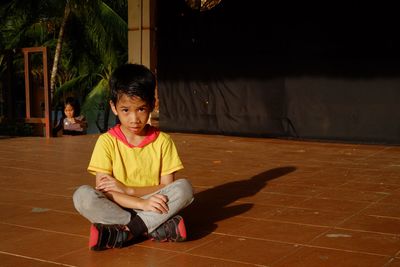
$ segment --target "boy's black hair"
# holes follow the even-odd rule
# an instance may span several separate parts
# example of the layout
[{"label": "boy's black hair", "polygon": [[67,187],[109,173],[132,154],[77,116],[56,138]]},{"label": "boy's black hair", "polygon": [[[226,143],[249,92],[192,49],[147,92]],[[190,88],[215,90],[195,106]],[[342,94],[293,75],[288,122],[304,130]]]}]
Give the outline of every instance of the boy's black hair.
[{"label": "boy's black hair", "polygon": [[74,110],[74,117],[76,117],[80,115],[80,106],[78,101],[73,97],[67,97],[65,101],[64,107],[69,104],[70,105],[71,105]]},{"label": "boy's black hair", "polygon": [[112,102],[116,105],[119,98],[124,94],[130,97],[139,97],[149,105],[151,112],[154,108],[155,102],[155,95],[156,79],[154,74],[146,67],[142,65],[136,64],[125,64],[116,68],[112,74],[110,78],[109,84],[111,93],[110,98]]}]

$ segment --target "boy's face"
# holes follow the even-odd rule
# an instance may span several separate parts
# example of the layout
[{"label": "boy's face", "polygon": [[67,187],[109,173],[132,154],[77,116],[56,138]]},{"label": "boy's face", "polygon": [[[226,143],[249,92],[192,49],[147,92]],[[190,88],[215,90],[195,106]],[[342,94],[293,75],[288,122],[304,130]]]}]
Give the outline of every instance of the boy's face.
[{"label": "boy's face", "polygon": [[144,129],[148,121],[150,114],[150,108],[148,104],[139,97],[130,97],[126,95],[122,95],[117,101],[116,106],[111,100],[110,102],[111,108],[114,113],[119,119],[121,123],[121,129],[125,135],[146,135]]}]

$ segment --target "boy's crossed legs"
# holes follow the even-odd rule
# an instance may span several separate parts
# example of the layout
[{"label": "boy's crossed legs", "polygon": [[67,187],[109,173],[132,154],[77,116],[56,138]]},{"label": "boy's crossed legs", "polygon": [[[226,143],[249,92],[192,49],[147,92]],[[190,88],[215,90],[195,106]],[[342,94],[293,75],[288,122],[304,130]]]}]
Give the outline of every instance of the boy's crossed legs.
[{"label": "boy's crossed legs", "polygon": [[142,198],[148,198],[154,194],[162,194],[167,196],[169,211],[165,214],[161,214],[149,211],[135,210],[126,210],[107,198],[102,192],[96,190],[92,187],[87,185],[83,185],[76,190],[73,196],[74,204],[79,213],[93,223],[91,227],[91,235],[89,245],[93,250],[100,250],[113,247],[122,247],[126,241],[136,238],[148,233],[148,236],[152,239],[160,241],[184,241],[186,238],[186,232],[183,219],[180,215],[173,216],[187,206],[193,201],[193,194],[192,187],[189,181],[185,179],[179,179],[168,185],[159,191]]}]

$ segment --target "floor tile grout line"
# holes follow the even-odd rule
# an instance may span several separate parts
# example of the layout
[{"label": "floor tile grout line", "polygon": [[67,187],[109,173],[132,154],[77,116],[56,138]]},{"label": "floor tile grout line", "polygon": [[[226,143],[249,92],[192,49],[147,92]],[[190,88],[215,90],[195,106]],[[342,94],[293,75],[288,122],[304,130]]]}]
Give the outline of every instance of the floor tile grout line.
[{"label": "floor tile grout line", "polygon": [[[300,243],[283,241],[270,239],[261,238],[253,237],[238,235],[229,234],[225,233],[215,232],[209,232],[209,234],[220,236],[216,239],[210,241],[201,245],[197,246],[196,248],[203,246],[204,244],[208,244],[214,242],[212,241],[218,240],[225,236],[237,238],[240,238],[254,240],[265,241],[282,244],[298,246],[304,245]],[[160,250],[165,251],[172,251],[168,249],[158,248],[159,247],[155,248],[155,247],[138,244],[134,245],[137,246],[143,247]],[[185,253],[192,250],[192,248],[188,250],[181,253]]]},{"label": "floor tile grout line", "polygon": [[[328,212],[334,212],[334,210],[330,210],[326,209],[325,210],[313,208],[303,207],[299,206],[287,205],[269,204],[271,203],[266,204],[255,202],[247,201],[243,201],[237,200],[231,203],[239,202],[237,203],[240,203],[253,204],[263,206],[279,207],[286,208],[292,208],[308,210],[316,210]],[[349,202],[364,203],[369,204],[373,203],[372,204],[378,203],[376,201],[372,202],[373,201],[357,201],[349,200]],[[331,200],[339,200],[341,199],[327,198],[320,198],[318,199]],[[306,199],[303,201],[307,201],[315,197],[311,197]],[[352,213],[350,212],[342,212],[345,213]],[[390,205],[394,205],[392,204],[387,204]]]},{"label": "floor tile grout line", "polygon": [[[325,249],[329,250],[338,251],[343,251],[351,253],[360,254],[365,255],[365,254],[369,255],[382,257],[391,259],[392,257],[388,255],[384,255],[372,253],[367,253],[358,251],[346,250],[331,248],[327,247],[315,246],[303,244],[300,244],[298,248],[287,255],[271,263],[271,267],[272,267],[277,264],[278,264],[288,258],[295,254],[302,249],[307,248]],[[387,266],[386,263],[383,267]]]},{"label": "floor tile grout line", "polygon": [[390,196],[392,195],[390,194],[384,196],[375,202],[377,203],[376,204],[392,205],[396,205],[393,203],[387,203],[383,202],[384,200]]},{"label": "floor tile grout line", "polygon": [[[357,212],[346,218],[340,222],[333,226],[329,227],[329,230],[326,231],[316,236],[310,240],[309,239],[308,244],[303,244],[306,246],[315,247],[312,245],[310,245],[310,243],[325,235],[330,231],[334,230],[335,229],[341,229],[337,226],[341,224],[342,224],[348,220],[359,214],[364,210],[365,210],[369,207],[377,203],[379,200],[371,203]],[[338,251],[341,251],[339,248]],[[330,249],[332,248],[327,248]],[[386,255],[389,256],[391,255]],[[317,247],[319,247],[318,245]],[[323,246],[322,248],[324,248]],[[368,252],[367,254],[369,254]]]},{"label": "floor tile grout line", "polygon": [[[39,171],[37,169],[29,168],[25,168],[9,166],[0,165],[0,167],[2,167],[6,168],[19,170],[26,171],[26,170],[31,171],[44,172],[48,174],[55,174],[59,175],[59,171],[53,170],[45,170],[43,169]],[[75,176],[78,174],[76,173],[63,173],[63,175],[71,176]]]},{"label": "floor tile grout line", "polygon": [[[297,246],[301,249],[302,247],[319,248],[337,251],[344,251],[354,253],[371,255],[388,257],[390,255],[387,255],[358,251],[342,249],[339,249],[321,246],[317,246],[308,244],[288,242],[259,238],[255,238],[244,236],[233,235],[214,232],[210,234],[214,234],[222,236],[241,237],[241,238],[259,240],[272,242],[277,243],[287,244]],[[239,261],[222,258],[206,256],[188,252],[196,248],[192,248],[186,251],[178,253],[179,254],[183,254],[201,257],[205,258],[216,259],[231,262],[246,264],[256,266],[265,266],[263,265]],[[170,252],[172,251],[170,250],[160,248],[156,248],[137,244],[136,246],[165,251]],[[64,266],[74,266],[50,261],[45,261],[48,262],[53,263]],[[198,246],[200,247],[216,240],[211,240],[208,242]],[[170,257],[170,259],[178,255],[174,255]],[[56,231],[48,231],[50,232],[54,232]],[[72,254],[68,253],[64,255]],[[84,249],[79,249],[79,251]],[[296,250],[294,253],[299,250]],[[26,258],[33,259],[28,257]],[[75,236],[77,235],[71,234]],[[221,238],[217,238],[217,240],[219,239]],[[41,261],[43,260],[37,259]],[[32,228],[35,229],[37,228]],[[21,256],[24,257],[26,256]]]},{"label": "floor tile grout line", "polygon": [[[177,252],[174,250],[173,252],[175,252],[177,253],[174,255],[172,255],[168,257],[164,260],[160,262],[161,264],[167,262],[171,259],[180,255],[190,255],[202,257],[202,255],[197,255],[189,252],[193,250],[206,245],[222,238],[221,236],[220,236],[215,239],[205,242],[197,246],[193,247],[181,252]],[[137,246],[142,247],[159,250],[164,251],[171,252],[173,251],[169,250],[169,249],[156,248],[149,246],[137,244]],[[218,258],[220,259],[218,260],[224,260],[225,262],[225,259]],[[215,234],[212,232],[208,234]],[[256,265],[254,266],[258,266],[260,265]],[[205,256],[206,258],[208,257],[206,256]],[[255,264],[250,264],[253,265]]]},{"label": "floor tile grout line", "polygon": [[[47,210],[45,211],[51,211],[64,214],[77,215],[78,215],[78,213],[73,211],[66,211],[55,209],[50,208],[46,208]],[[42,207],[33,206],[25,205],[21,205],[10,203],[0,202],[1,205],[5,205],[21,207],[28,208],[44,208]]]},{"label": "floor tile grout line", "polygon": [[[174,258],[184,253],[182,252],[176,252],[176,254],[172,254],[159,262],[162,266],[163,263],[165,263]],[[169,249],[168,252],[171,252]]]},{"label": "floor tile grout line", "polygon": [[[399,187],[395,189],[389,191],[395,191],[399,189],[400,184],[392,183],[370,182],[365,182],[358,180],[354,180],[358,178],[355,178],[334,186],[329,186],[311,185],[313,186],[308,185],[307,181],[304,181],[304,183],[282,182],[281,184],[285,186],[294,187],[299,186],[306,187],[312,189],[314,188],[319,190],[334,189],[342,189],[346,190],[346,189],[342,187],[349,183],[353,182],[354,183],[373,185],[382,185],[395,186]],[[347,190],[352,191],[356,191],[372,193],[389,193],[391,192],[380,191],[360,190],[362,191],[358,190],[347,189]],[[274,192],[263,192],[263,191],[260,193],[269,193],[282,194],[286,194],[288,193]],[[320,192],[313,196],[316,196],[324,192]],[[307,195],[295,195],[297,196],[309,196]],[[287,194],[289,195],[293,195],[295,194]]]},{"label": "floor tile grout line", "polygon": [[[302,225],[318,227],[323,227],[335,229],[339,229],[350,230],[355,232],[359,232],[374,233],[380,234],[395,235],[395,236],[400,235],[400,234],[390,233],[371,231],[367,231],[359,229],[354,229],[337,226],[343,223],[347,220],[353,217],[364,210],[365,209],[369,207],[370,205],[368,205],[368,206],[362,209],[358,212],[355,214],[348,212],[346,213],[352,214],[335,225],[321,225],[302,223],[290,221],[280,220],[271,219],[271,217],[265,218],[256,218],[248,216],[238,215],[237,217],[241,218],[250,219],[257,221],[263,221],[282,222],[291,224]],[[303,208],[292,206],[281,206],[267,205],[269,206],[278,207],[282,207],[283,211],[289,209],[287,208],[292,208],[308,210],[316,210],[314,209],[307,208]],[[373,215],[368,215],[374,217],[390,218],[394,219],[399,220],[400,218],[396,217],[385,216]],[[371,205],[375,204],[378,202],[370,202]]]},{"label": "floor tile grout line", "polygon": [[241,238],[254,240],[265,241],[282,244],[297,246],[299,246],[304,245],[301,243],[293,242],[277,240],[273,239],[261,238],[253,237],[238,235],[229,234],[216,232],[212,232],[215,234],[223,236],[227,236],[232,237]]},{"label": "floor tile grout line", "polygon": [[368,216],[378,218],[384,218],[396,220],[400,220],[400,217],[386,216],[380,215],[370,214],[366,216]]},{"label": "floor tile grout line", "polygon": [[[270,216],[274,216],[274,214],[273,214],[268,217],[264,218],[257,218],[248,216],[238,215],[237,217],[262,221],[282,222],[290,224],[301,225],[317,227],[321,227],[328,228],[333,226],[331,225],[314,224],[301,222],[290,221],[282,219],[274,219]],[[304,208],[289,206],[287,207],[283,207],[281,208],[285,208],[281,210],[284,211],[288,209],[295,209],[311,211],[326,212],[331,212],[329,211],[323,210],[319,210],[307,208]]]},{"label": "floor tile grout line", "polygon": [[400,257],[400,248],[399,250],[395,255],[395,257]]},{"label": "floor tile grout line", "polygon": [[4,251],[0,251],[0,254],[2,254],[17,257],[32,260],[47,263],[63,266],[72,267],[76,267],[78,266],[66,264],[52,261],[42,259],[33,257],[26,256],[13,253],[6,252]]},{"label": "floor tile grout line", "polygon": [[[337,251],[342,251],[360,254],[364,254],[376,256],[391,257],[391,255],[388,255],[376,253],[362,251],[350,250],[346,249],[334,248],[330,247],[313,245],[308,243],[304,243],[292,242],[276,240],[263,238],[249,237],[247,236],[235,235],[220,233],[215,233],[223,236],[227,236],[239,238],[250,239],[255,240],[266,241],[276,243],[291,245],[296,246],[314,248],[318,248]],[[314,240],[314,237],[313,239],[312,239],[306,242],[308,242]]]},{"label": "floor tile grout line", "polygon": [[82,251],[90,251],[89,247],[87,245],[85,248],[81,247],[83,248],[73,250],[68,252],[61,255],[59,255],[52,260],[57,260],[59,259],[75,253]]},{"label": "floor tile grout line", "polygon": [[280,222],[294,225],[307,226],[321,228],[330,228],[334,226],[317,225],[313,224],[302,223],[290,221],[276,220],[268,218],[257,218],[245,216],[239,215],[236,217],[242,218],[251,219],[255,221],[273,222]]},{"label": "floor tile grout line", "polygon": [[[400,188],[400,184],[390,183],[375,182],[371,182],[356,180],[355,179],[357,179],[357,178],[347,181],[350,182],[362,184],[375,185],[382,185],[395,186],[399,186]],[[383,193],[380,191],[373,191],[363,190],[360,192],[370,192]],[[394,191],[394,190],[390,190],[393,191]],[[396,190],[398,189],[394,189]]]},{"label": "floor tile grout line", "polygon": [[[18,189],[8,188],[7,191],[11,191],[23,193],[27,193],[40,194],[50,196],[60,197],[67,198],[71,199],[72,202],[72,195],[63,195],[55,194],[44,192],[30,191],[26,190],[22,190]],[[5,188],[7,187],[2,187]]]},{"label": "floor tile grout line", "polygon": [[[248,217],[249,216],[238,216],[248,219],[266,221],[282,222],[291,224],[302,225],[318,227],[326,227],[328,228],[333,226],[326,226],[310,224],[299,223],[287,221],[279,220],[268,219]],[[371,231],[366,231],[354,229],[349,229],[341,227],[338,227],[337,225],[332,227],[335,229],[341,229],[350,230],[356,232],[361,232],[376,233],[380,234],[397,235],[395,234],[386,233]],[[53,209],[49,209],[56,212],[57,212],[69,214],[75,214],[75,212],[69,212],[61,211]],[[284,207],[285,209],[287,208],[289,208],[285,206],[281,206]],[[25,226],[21,226],[27,228],[29,228]],[[350,215],[349,219],[351,217]],[[31,206],[26,206],[29,207]]]},{"label": "floor tile grout line", "polygon": [[327,225],[320,225],[301,223],[291,221],[277,220],[276,220],[268,218],[257,218],[239,215],[237,217],[255,220],[258,221],[263,221],[280,222],[297,225],[301,225],[314,227],[334,229],[339,229],[346,230],[354,232],[366,233],[379,234],[391,236],[400,236],[400,234],[383,232],[371,231],[364,230],[360,229],[355,229],[342,227],[335,225],[331,226]]},{"label": "floor tile grout line", "polygon": [[[367,209],[378,202],[380,201],[378,199],[377,201],[369,203],[367,206],[361,209],[357,212],[356,212],[349,216],[344,219],[333,226],[330,227],[330,230],[324,233],[322,233],[311,240],[308,242],[311,242],[319,238],[328,232],[333,230],[336,229],[340,229],[339,225],[341,225],[352,218],[360,214],[361,214],[361,212]],[[368,232],[371,233],[379,233],[377,232]],[[381,199],[384,197],[383,195]]]},{"label": "floor tile grout line", "polygon": [[[283,241],[268,239],[262,238],[258,238],[245,236],[228,234],[215,232],[213,233],[221,235],[236,237],[245,238],[257,240],[261,240],[280,243],[307,247],[321,248],[340,251],[354,252],[363,254],[367,254],[381,256],[392,256],[390,255],[385,255],[376,253],[372,253],[363,251],[355,251],[342,249],[330,248],[331,247],[316,246],[309,243],[313,241],[334,229],[341,229],[341,228],[332,227],[328,227],[326,228],[330,228],[308,241],[307,240],[308,244],[306,243],[287,242]],[[347,230],[355,232],[363,232],[370,233],[387,235],[394,236],[398,236],[400,235],[393,234],[376,232],[364,231],[360,231],[352,229],[346,229],[342,228],[342,229]],[[400,251],[397,253],[400,254]]]},{"label": "floor tile grout line", "polygon": [[[317,197],[325,192],[316,193],[318,194],[311,196],[303,195],[291,194],[276,192],[259,192],[262,194],[270,194],[275,195],[290,196],[301,197],[305,197],[304,201],[302,202],[307,201],[311,199],[312,198],[319,198]],[[36,192],[25,190],[20,190],[11,188],[7,190],[10,190],[23,193],[35,193],[52,196],[70,198],[72,197],[70,195],[66,195],[54,194],[43,192]],[[369,201],[351,200],[347,200],[350,201],[365,203],[370,203],[375,202],[377,201]],[[253,203],[255,202],[243,201],[238,200],[234,202],[243,203]],[[366,190],[360,192],[364,192],[378,193],[380,192],[372,191],[364,191]],[[321,198],[324,199],[340,200],[341,199],[329,198]],[[322,187],[319,189],[326,189],[326,187]],[[259,204],[263,205],[260,203],[256,203],[254,204]],[[293,207],[299,208],[300,207],[294,206]],[[387,197],[386,195],[382,197]],[[287,207],[291,207],[292,206],[287,206]],[[279,206],[281,205],[277,205],[275,206]],[[269,205],[273,206],[270,204],[269,204]]]},{"label": "floor tile grout line", "polygon": [[337,248],[323,246],[319,246],[310,244],[302,244],[302,246],[306,247],[315,248],[319,248],[331,250],[338,251],[350,252],[351,253],[364,254],[376,256],[389,257],[391,257],[391,255],[387,255],[378,253],[367,252],[365,251],[353,250]]},{"label": "floor tile grout line", "polygon": [[361,209],[350,216],[349,216],[341,221],[341,222],[338,223],[334,226],[336,227],[343,224],[344,223],[352,218],[354,218],[356,216],[361,214],[361,213],[377,203],[379,203],[380,200],[386,197],[387,196],[382,196],[381,198],[374,202],[370,202],[367,206]]},{"label": "floor tile grout line", "polygon": [[[217,237],[217,238],[203,243],[199,245],[192,248],[190,248],[184,251],[182,251],[182,253],[184,252],[188,252],[194,249],[201,247],[206,244],[208,244],[216,240],[222,239],[220,238],[222,237]],[[143,247],[148,248],[155,249],[163,251],[170,251],[172,250],[160,248],[159,247],[155,248],[154,246],[146,246],[148,245],[137,243],[139,244],[135,244],[135,246]],[[212,232],[208,233],[211,234],[215,234]]]},{"label": "floor tile grout line", "polygon": [[[193,250],[208,244],[216,241],[221,239],[220,235],[218,238],[217,236],[217,238],[203,243],[197,246],[195,246],[191,248],[190,248],[184,252],[189,252]],[[211,234],[213,234],[212,232]]]},{"label": "floor tile grout line", "polygon": [[209,256],[197,254],[185,252],[178,252],[177,255],[172,255],[167,261],[167,259],[160,262],[160,263],[164,263],[168,261],[170,259],[172,259],[179,256],[180,255],[186,255],[198,257],[203,258],[219,260],[227,262],[244,264],[252,266],[261,266],[259,267],[266,266],[266,265],[259,264],[246,262],[242,261],[235,260],[223,258]]},{"label": "floor tile grout line", "polygon": [[391,257],[388,261],[389,262],[387,262],[381,267],[389,267],[391,264],[395,259],[395,257]]},{"label": "floor tile grout line", "polygon": [[363,161],[374,156],[378,154],[380,154],[388,150],[390,150],[390,147],[383,147],[383,148],[377,151],[376,151],[369,155],[359,159],[360,161],[363,160]]},{"label": "floor tile grout line", "polygon": [[371,231],[359,229],[345,228],[347,227],[345,227],[336,226],[331,229],[340,230],[344,230],[349,231],[362,233],[379,234],[383,235],[392,236],[400,237],[400,234],[383,232]]},{"label": "floor tile grout line", "polygon": [[273,267],[274,265],[279,263],[280,262],[281,262],[286,259],[291,257],[291,256],[295,254],[302,249],[304,248],[301,246],[299,246],[297,247],[292,251],[289,254],[285,255],[271,263],[271,265],[269,266]]},{"label": "floor tile grout line", "polygon": [[17,227],[34,230],[51,233],[60,234],[77,237],[84,238],[88,239],[87,238],[89,237],[82,235],[69,233],[57,231],[40,228],[35,227],[27,226],[16,224],[4,222],[1,222],[0,220],[0,224]]},{"label": "floor tile grout line", "polygon": [[226,261],[228,262],[244,264],[248,265],[257,266],[267,266],[262,264],[251,263],[243,261],[234,260],[223,258],[208,256],[195,254],[189,253],[183,253],[188,255],[200,257],[213,259]]},{"label": "floor tile grout line", "polygon": [[[14,161],[18,161],[21,165],[21,163],[25,163],[34,164],[38,162],[35,160],[46,158],[44,159],[50,158],[51,155],[55,153],[51,152],[47,155],[43,155],[39,156],[35,155],[36,157],[32,159],[33,158],[25,159],[27,158],[11,157],[12,158],[8,157],[0,156],[0,161],[3,160]],[[6,165],[2,165],[0,166],[7,167],[7,165]],[[72,154],[76,156],[76,154],[74,153],[69,153]],[[61,152],[59,155],[63,155]],[[83,153],[81,154],[85,154],[87,153]]]},{"label": "floor tile grout line", "polygon": [[[250,239],[267,241],[271,242],[275,242],[285,244],[295,245],[304,246],[317,247],[319,246],[315,246],[298,243],[280,241],[276,240],[267,239],[250,237],[244,236],[227,234],[215,232],[213,232],[209,234],[214,234],[222,236],[225,236],[238,237]],[[87,238],[86,236],[68,233],[50,230],[48,230],[40,228],[26,226],[8,223],[0,222],[0,224],[8,225],[13,226],[29,229],[37,230],[47,232],[53,233],[62,234],[78,237]],[[170,250],[151,247],[137,244],[137,246],[166,251],[170,251]],[[214,240],[210,240],[207,244],[211,242],[216,241]],[[186,251],[188,252],[194,249],[195,248],[190,249]],[[203,244],[198,246],[199,247],[204,246],[204,242]],[[320,228],[324,228],[326,227],[322,227]],[[329,249],[331,248],[326,248]],[[189,254],[191,253],[186,253]]]},{"label": "floor tile grout line", "polygon": [[321,193],[316,193],[316,194],[311,196],[309,195],[305,195],[293,194],[278,192],[267,192],[261,191],[258,193],[263,194],[267,194],[283,196],[288,196],[303,197],[308,198],[310,197],[314,197]]},{"label": "floor tile grout line", "polygon": [[396,253],[396,257],[400,258],[400,247],[399,250],[397,254]]}]

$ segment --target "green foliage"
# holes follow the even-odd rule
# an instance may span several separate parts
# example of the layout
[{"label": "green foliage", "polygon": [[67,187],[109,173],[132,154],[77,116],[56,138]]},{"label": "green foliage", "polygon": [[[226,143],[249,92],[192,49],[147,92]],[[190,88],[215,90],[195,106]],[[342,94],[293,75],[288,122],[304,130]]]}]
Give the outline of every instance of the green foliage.
[{"label": "green foliage", "polygon": [[[60,28],[63,18],[65,8],[70,8],[70,13],[64,31],[64,37],[59,62],[53,102],[55,107],[68,95],[78,96],[83,103],[82,112],[89,117],[98,117],[98,112],[105,112],[108,95],[108,79],[109,75],[115,67],[127,61],[127,0],[114,1],[110,0],[105,1],[91,0],[82,1],[78,0],[11,0],[0,3],[0,76],[7,69],[3,59],[5,49],[16,49],[24,47],[41,46],[46,46],[50,49],[49,64],[53,62],[54,55]],[[14,58],[14,70],[23,68],[22,58]]]},{"label": "green foliage", "polygon": [[[108,98],[108,84],[106,80],[101,80],[91,91],[86,98],[86,99],[82,107],[82,113],[87,117],[88,121],[96,121],[98,117],[98,113],[99,109],[104,111],[108,106],[107,100]],[[102,126],[98,126],[102,128],[98,131],[103,131]]]}]

